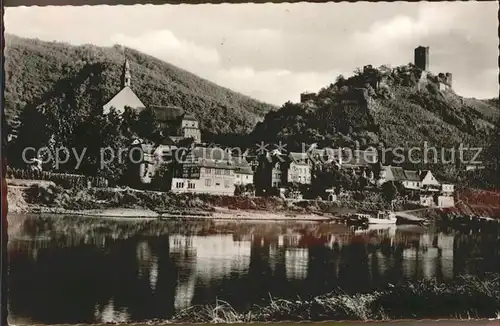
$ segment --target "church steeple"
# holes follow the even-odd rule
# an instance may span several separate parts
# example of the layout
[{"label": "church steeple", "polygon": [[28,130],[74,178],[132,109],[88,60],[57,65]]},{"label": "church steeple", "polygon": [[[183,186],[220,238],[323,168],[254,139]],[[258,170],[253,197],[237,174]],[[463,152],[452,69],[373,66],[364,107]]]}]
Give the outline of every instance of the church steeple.
[{"label": "church steeple", "polygon": [[127,87],[131,87],[131,76],[130,67],[128,59],[125,59],[124,66],[123,64],[122,79],[122,88]]}]

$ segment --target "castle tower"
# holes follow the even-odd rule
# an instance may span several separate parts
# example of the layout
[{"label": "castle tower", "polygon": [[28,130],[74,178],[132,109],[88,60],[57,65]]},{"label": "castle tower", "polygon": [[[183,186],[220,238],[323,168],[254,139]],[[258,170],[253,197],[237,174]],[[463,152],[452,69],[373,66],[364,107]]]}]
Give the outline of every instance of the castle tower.
[{"label": "castle tower", "polygon": [[414,62],[415,66],[424,71],[428,71],[429,65],[429,47],[426,47],[420,46],[414,49]]},{"label": "castle tower", "polygon": [[122,79],[122,88],[127,87],[131,87],[131,76],[130,67],[128,59],[125,59],[124,66],[123,64]]},{"label": "castle tower", "polygon": [[446,81],[449,87],[452,88],[452,73],[448,73],[450,72],[446,73]]}]

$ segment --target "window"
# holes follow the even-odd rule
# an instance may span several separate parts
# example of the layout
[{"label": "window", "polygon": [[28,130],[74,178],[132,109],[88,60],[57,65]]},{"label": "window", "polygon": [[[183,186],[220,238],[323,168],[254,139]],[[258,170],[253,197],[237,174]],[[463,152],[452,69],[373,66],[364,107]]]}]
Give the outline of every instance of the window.
[{"label": "window", "polygon": [[240,178],[240,175],[238,174],[237,173],[236,178]]},{"label": "window", "polygon": [[246,177],[247,181],[249,177],[248,176],[247,174]]},{"label": "window", "polygon": [[212,181],[211,179],[206,179],[205,182],[205,186],[210,187],[211,187]]},{"label": "window", "polygon": [[184,182],[177,182],[176,184],[176,188],[184,188]]},{"label": "window", "polygon": [[188,185],[188,189],[195,189],[195,184],[194,183],[190,183],[189,181]]},{"label": "window", "polygon": [[220,183],[218,182],[217,181],[215,185],[217,186],[220,186]]},{"label": "window", "polygon": [[215,174],[217,175],[221,175],[221,170],[219,169],[215,169]]}]

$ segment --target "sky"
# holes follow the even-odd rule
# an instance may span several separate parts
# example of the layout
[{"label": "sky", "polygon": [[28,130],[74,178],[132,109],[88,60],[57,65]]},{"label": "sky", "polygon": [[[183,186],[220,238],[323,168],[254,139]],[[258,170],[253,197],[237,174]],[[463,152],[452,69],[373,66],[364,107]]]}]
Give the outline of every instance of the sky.
[{"label": "sky", "polygon": [[384,64],[395,66],[413,62],[413,49],[419,45],[430,46],[430,71],[435,72],[452,72],[455,92],[465,97],[490,98],[498,95],[498,2],[491,2],[345,3],[250,4],[194,5],[172,5],[24,7],[5,8],[5,32],[19,36],[65,42],[77,45],[88,43],[103,46],[119,44],[139,50],[180,67],[218,84],[269,103],[280,105],[289,100],[296,103],[303,91],[316,91],[334,81],[339,74],[349,77],[356,68],[369,64],[377,66]]}]

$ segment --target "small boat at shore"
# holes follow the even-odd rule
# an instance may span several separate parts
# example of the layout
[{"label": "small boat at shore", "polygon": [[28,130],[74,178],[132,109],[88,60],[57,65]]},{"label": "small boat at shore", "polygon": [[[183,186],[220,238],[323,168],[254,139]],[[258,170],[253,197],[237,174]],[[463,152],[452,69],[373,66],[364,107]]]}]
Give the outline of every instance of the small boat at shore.
[{"label": "small boat at shore", "polygon": [[426,220],[426,219],[418,217],[414,215],[404,212],[396,212],[395,214],[398,221],[396,222],[399,224],[406,224],[421,225],[425,225],[430,223]]},{"label": "small boat at shore", "polygon": [[368,218],[368,223],[371,224],[396,224],[397,220],[397,218],[394,212],[390,211],[379,211],[375,214],[371,214]]}]

